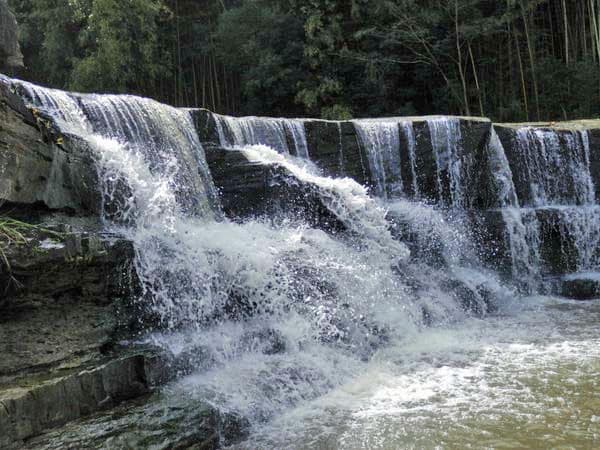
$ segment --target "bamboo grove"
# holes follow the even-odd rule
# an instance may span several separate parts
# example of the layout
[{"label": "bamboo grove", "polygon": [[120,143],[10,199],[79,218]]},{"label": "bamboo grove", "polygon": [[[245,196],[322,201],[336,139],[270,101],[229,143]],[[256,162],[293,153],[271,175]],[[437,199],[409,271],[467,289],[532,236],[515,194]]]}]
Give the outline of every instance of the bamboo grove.
[{"label": "bamboo grove", "polygon": [[500,121],[561,120],[600,116],[600,0],[153,0],[9,0],[19,20],[26,69],[17,75],[50,86],[86,91],[139,93],[178,106],[198,106],[229,114],[254,114],[337,118],[438,113],[484,115]]}]

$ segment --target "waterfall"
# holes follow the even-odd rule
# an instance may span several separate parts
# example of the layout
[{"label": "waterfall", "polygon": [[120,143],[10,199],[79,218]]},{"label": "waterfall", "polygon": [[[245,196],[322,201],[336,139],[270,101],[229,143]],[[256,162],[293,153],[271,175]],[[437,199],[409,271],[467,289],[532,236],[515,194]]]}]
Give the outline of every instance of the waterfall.
[{"label": "waterfall", "polygon": [[[354,126],[368,160],[370,169],[373,179],[376,194],[387,199],[392,199],[410,196],[416,199],[420,199],[420,190],[418,184],[416,162],[416,140],[412,122],[395,119],[362,119],[353,121]],[[407,158],[409,174],[402,175],[402,154]],[[404,182],[410,175],[410,193]],[[401,141],[401,134],[406,142],[406,148],[402,148]]]},{"label": "waterfall", "polygon": [[304,158],[309,158],[308,146],[303,123],[300,119],[269,118],[253,117],[235,117],[213,114],[216,122],[221,145],[227,147],[253,145],[266,145],[275,149],[280,153],[289,154],[293,151],[295,155]]},{"label": "waterfall", "polygon": [[[597,212],[595,190],[590,171],[590,145],[587,130],[557,130],[541,128],[523,127],[515,131],[515,146],[512,153],[514,177],[501,144],[495,132],[491,136],[488,151],[507,235],[512,262],[513,277],[523,283],[526,291],[533,292],[539,286],[545,271],[555,272],[558,267],[552,267],[559,259],[564,269],[571,266],[578,271],[598,270],[597,258],[599,243],[597,236],[600,229],[600,217]],[[545,253],[555,254],[559,252],[561,256],[551,256],[554,262],[545,261]],[[517,199],[513,179],[519,184],[521,200]],[[558,236],[542,231],[556,229]],[[550,249],[558,246],[558,250]]]},{"label": "waterfall", "polygon": [[506,231],[506,237],[510,254],[512,275],[515,280],[520,283],[523,289],[527,292],[531,293],[536,291],[539,287],[541,272],[540,240],[539,229],[539,223],[535,211],[531,210],[524,210],[514,207],[503,207],[501,211]]},{"label": "waterfall", "polygon": [[[186,213],[205,216],[216,214],[217,196],[205,159],[204,151],[200,143],[191,118],[188,112],[167,106],[152,100],[129,96],[101,95],[76,95],[56,90],[46,89],[24,82],[19,85],[24,89],[33,105],[56,118],[59,125],[65,131],[80,135],[85,138],[92,135],[104,142],[111,140],[121,145],[125,151],[144,159],[153,173],[161,174],[170,173],[172,178],[170,182],[177,196],[178,204]],[[139,208],[134,209],[138,211],[144,211]]]},{"label": "waterfall", "polygon": [[496,201],[501,213],[505,228],[505,236],[510,256],[512,278],[519,283],[525,292],[535,292],[539,286],[541,274],[541,266],[539,224],[534,210],[521,210],[513,179],[513,175],[503,146],[493,126],[492,128],[487,146],[489,172],[493,182],[496,195]]},{"label": "waterfall", "polygon": [[[204,154],[188,112],[132,96],[63,94],[21,83],[31,104],[54,117],[61,127],[83,138],[95,153],[104,195],[106,229],[129,238],[135,245],[137,271],[144,289],[139,304],[160,331],[147,338],[174,352],[190,352],[198,356],[198,372],[188,380],[190,396],[195,392],[227,411],[239,413],[258,422],[274,416],[291,406],[324,394],[358,373],[379,348],[413,334],[425,326],[459,320],[476,313],[485,314],[490,300],[487,284],[495,284],[486,276],[476,282],[424,264],[413,265],[406,245],[392,236],[386,216],[386,205],[368,195],[367,189],[348,178],[323,177],[308,161],[291,157],[285,149],[291,145],[299,156],[306,140],[299,121],[221,118],[222,135],[257,164],[283,166],[290,174],[290,183],[308,183],[317,189],[325,206],[348,227],[348,232],[330,234],[301,223],[283,220],[260,217],[240,223],[221,220]],[[263,141],[273,146],[243,145]]]},{"label": "waterfall", "polygon": [[358,120],[354,122],[354,126],[366,152],[375,187],[376,194],[385,198],[398,197],[402,195],[404,190],[401,173],[400,154],[400,145],[399,126],[397,122],[393,121],[371,120]]},{"label": "waterfall", "polygon": [[558,208],[558,226],[561,237],[561,244],[563,247],[570,244],[574,253],[575,267],[575,271],[582,272],[596,271],[600,270],[600,207],[595,205],[590,205],[581,207],[564,207]]},{"label": "waterfall", "polygon": [[320,192],[320,197],[331,212],[347,226],[353,232],[357,235],[367,239],[367,243],[376,243],[383,252],[392,254],[400,261],[408,258],[409,252],[405,245],[393,238],[389,230],[389,224],[386,218],[386,208],[368,195],[367,189],[350,178],[331,178],[320,175],[312,164],[306,163],[299,166],[298,161],[292,161],[266,146],[249,146],[244,148],[244,152],[250,160],[259,162],[266,165],[278,165],[285,168],[299,180],[317,187]]},{"label": "waterfall", "polygon": [[595,193],[590,173],[589,142],[587,131],[565,131],[560,133],[554,130],[525,127],[517,130],[516,135],[517,155],[519,163],[525,173],[521,175],[528,185],[529,192],[526,198],[522,199],[525,205],[538,206],[573,204],[582,205],[595,203]]},{"label": "waterfall", "polygon": [[418,184],[417,174],[416,155],[416,141],[414,129],[412,122],[406,121],[401,122],[401,127],[407,143],[408,156],[412,182],[413,197],[418,200],[421,196],[420,190]]},{"label": "waterfall", "polygon": [[[597,307],[537,295],[525,300],[487,266],[481,238],[489,238],[498,259],[504,258],[522,292],[537,293],[549,273],[561,284],[549,264],[568,261],[570,271],[587,272],[600,271],[600,208],[596,203],[590,168],[590,138],[586,132],[527,129],[514,134],[524,147],[505,148],[492,127],[486,148],[467,148],[474,139],[456,118],[437,118],[422,122],[394,119],[325,123],[326,144],[309,154],[303,120],[214,117],[221,144],[208,164],[190,112],[134,96],[72,94],[1,78],[12,85],[39,117],[52,121],[53,151],[69,154],[71,144],[92,152],[103,200],[102,231],[132,241],[142,291],[136,300],[145,332],[134,343],[159,345],[186,372],[158,393],[105,415],[99,414],[26,442],[33,446],[88,448],[106,442],[112,445],[154,442],[159,446],[194,445],[213,421],[203,408],[208,403],[222,413],[232,413],[246,418],[252,436],[236,448],[381,447],[390,448],[452,446],[478,445],[482,442],[533,442],[525,432],[516,440],[512,429],[517,416],[539,417],[546,405],[564,404],[566,394],[576,410],[592,411],[575,388],[580,381],[592,395],[596,386],[587,386],[597,373]],[[245,173],[260,173],[259,183],[276,205],[257,217],[224,219],[210,172],[232,162]],[[354,171],[364,153],[368,158],[373,183],[372,190],[347,177],[323,174]],[[499,410],[506,430],[505,440],[477,431],[498,418]],[[485,206],[478,210],[468,196],[477,189],[478,176],[485,179]],[[585,413],[581,426],[568,429],[576,441],[598,420]],[[304,210],[325,212],[322,217],[344,226],[330,227],[301,214]],[[187,425],[176,443],[159,428],[181,427]],[[186,427],[199,417],[208,419],[200,431]],[[483,233],[472,225],[488,221],[493,232]],[[563,429],[551,436],[552,442],[565,443]],[[325,155],[326,172],[316,165],[321,150]],[[250,188],[238,201],[254,201]],[[586,273],[581,279],[597,281],[599,276]],[[531,166],[514,164],[522,156]],[[471,423],[465,435],[465,410]],[[537,442],[549,442],[546,432]],[[352,125],[360,142],[353,142]],[[427,130],[432,140],[427,153]]]},{"label": "waterfall", "polygon": [[[432,118],[427,121],[431,137],[431,142],[435,158],[437,170],[437,181],[438,197],[441,204],[452,207],[459,208],[463,208],[467,206],[468,202],[463,173],[469,168],[464,166],[467,161],[463,160],[462,135],[460,128],[460,119],[444,117],[442,118]],[[444,194],[447,189],[449,193],[449,201]],[[448,181],[448,188],[445,187],[445,181],[446,177]]]},{"label": "waterfall", "polygon": [[493,126],[492,128],[487,146],[487,150],[489,161],[489,170],[493,181],[495,185],[496,197],[499,207],[519,207],[519,203],[513,179],[513,175],[502,144]]}]

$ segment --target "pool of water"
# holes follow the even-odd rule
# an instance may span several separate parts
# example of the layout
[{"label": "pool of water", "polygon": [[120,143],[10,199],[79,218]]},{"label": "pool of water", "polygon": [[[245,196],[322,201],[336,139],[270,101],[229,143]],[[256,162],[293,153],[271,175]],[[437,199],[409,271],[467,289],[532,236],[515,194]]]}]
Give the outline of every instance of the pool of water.
[{"label": "pool of water", "polygon": [[239,449],[269,448],[310,449],[490,448],[600,448],[600,302],[577,303],[549,297],[532,297],[507,305],[495,316],[480,320],[474,319],[445,328],[429,329],[379,352],[357,377],[316,400],[299,405],[254,430],[249,440],[235,447]]}]

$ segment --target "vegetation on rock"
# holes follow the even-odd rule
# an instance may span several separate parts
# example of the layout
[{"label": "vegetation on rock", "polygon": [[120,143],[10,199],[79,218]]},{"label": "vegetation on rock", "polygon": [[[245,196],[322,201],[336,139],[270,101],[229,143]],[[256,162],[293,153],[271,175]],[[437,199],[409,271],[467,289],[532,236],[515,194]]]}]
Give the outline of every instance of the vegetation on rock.
[{"label": "vegetation on rock", "polygon": [[9,246],[20,245],[25,245],[29,242],[27,236],[35,233],[41,235],[48,236],[52,238],[62,240],[64,236],[62,233],[54,231],[35,225],[27,223],[5,216],[0,216],[0,269],[3,265],[9,276],[9,285],[5,287],[5,291],[11,288],[10,283],[18,287],[20,283],[11,273],[12,270],[11,265],[6,253]]}]

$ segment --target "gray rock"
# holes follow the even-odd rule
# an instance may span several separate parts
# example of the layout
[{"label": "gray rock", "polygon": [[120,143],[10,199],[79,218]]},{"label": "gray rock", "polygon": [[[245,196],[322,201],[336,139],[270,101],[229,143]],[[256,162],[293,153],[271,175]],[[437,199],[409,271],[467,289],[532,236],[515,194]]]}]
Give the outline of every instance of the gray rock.
[{"label": "gray rock", "polygon": [[35,205],[57,210],[67,210],[78,213],[97,214],[100,210],[101,196],[93,152],[85,142],[74,136],[61,134],[54,126],[51,120],[35,110],[29,110],[15,93],[11,92],[10,84],[4,83],[0,80],[0,202],[15,204]]},{"label": "gray rock", "polygon": [[559,294],[565,297],[577,300],[590,300],[600,298],[600,273],[577,273],[564,276],[560,281],[559,290]]},{"label": "gray rock", "polygon": [[102,413],[53,431],[27,442],[27,448],[31,450],[72,449],[89,448],[104,449],[127,448],[181,449],[201,449],[205,450],[221,448],[239,441],[247,434],[248,424],[237,416],[220,412],[202,401],[180,393],[158,393],[146,398],[126,403],[109,412]]},{"label": "gray rock", "polygon": [[106,363],[86,370],[79,367],[73,373],[62,375],[58,374],[39,380],[29,378],[14,385],[0,388],[0,445],[4,448],[12,446],[26,439],[39,434],[46,429],[63,425],[68,422],[102,409],[106,409],[128,399],[134,398],[149,392],[149,386],[146,380],[144,368],[144,359],[141,354],[110,361]]},{"label": "gray rock", "polygon": [[278,165],[267,165],[249,161],[242,151],[225,149],[217,147],[206,148],[207,161],[216,186],[219,192],[223,210],[229,218],[236,220],[252,217],[266,216],[273,220],[283,216],[278,212],[285,211],[285,218],[295,217],[313,225],[331,231],[345,230],[345,225],[326,206],[317,187],[298,179],[285,168]]},{"label": "gray rock", "polygon": [[139,288],[133,264],[134,252],[130,242],[115,237],[81,233],[67,234],[62,238],[42,236],[29,232],[27,243],[6,245],[2,244],[3,253],[6,258],[0,265],[0,330],[0,382],[21,373],[47,369],[74,357],[93,357],[112,345],[119,334],[128,330],[133,319],[130,313],[130,302]]},{"label": "gray rock", "polygon": [[205,146],[220,146],[221,144],[218,131],[217,130],[217,123],[214,114],[206,109],[203,108],[199,109],[189,109],[190,113],[194,121],[197,132],[201,143]]}]

